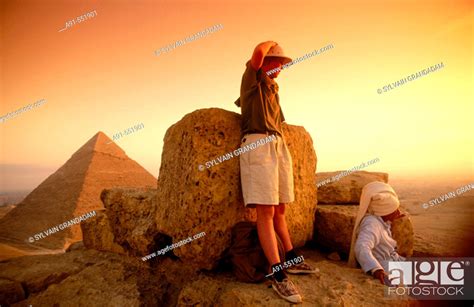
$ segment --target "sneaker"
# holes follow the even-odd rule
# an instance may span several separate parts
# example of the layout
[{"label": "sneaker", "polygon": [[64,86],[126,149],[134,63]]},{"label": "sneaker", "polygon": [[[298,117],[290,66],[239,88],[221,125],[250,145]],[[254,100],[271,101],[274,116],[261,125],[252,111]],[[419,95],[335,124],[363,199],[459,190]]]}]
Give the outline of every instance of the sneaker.
[{"label": "sneaker", "polygon": [[280,297],[292,303],[301,303],[302,301],[301,295],[298,292],[295,286],[292,281],[291,281],[287,278],[283,279],[282,282],[278,282],[275,278],[273,278],[272,283],[272,287],[277,293]]},{"label": "sneaker", "polygon": [[319,269],[318,268],[314,268],[305,262],[303,260],[303,262],[293,265],[292,265],[286,269],[287,272],[291,274],[312,274],[319,273]]}]

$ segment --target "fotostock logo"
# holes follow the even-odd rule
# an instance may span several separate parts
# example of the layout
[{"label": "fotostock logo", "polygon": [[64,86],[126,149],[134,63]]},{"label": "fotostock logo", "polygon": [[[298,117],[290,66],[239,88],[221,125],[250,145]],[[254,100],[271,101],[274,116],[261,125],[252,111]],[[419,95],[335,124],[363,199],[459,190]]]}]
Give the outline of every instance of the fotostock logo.
[{"label": "fotostock logo", "polygon": [[430,300],[461,300],[474,299],[474,274],[471,263],[474,258],[413,258],[408,261],[389,261],[389,267],[388,278],[389,284],[386,290],[386,295],[391,296],[403,296],[407,295],[417,299]]}]

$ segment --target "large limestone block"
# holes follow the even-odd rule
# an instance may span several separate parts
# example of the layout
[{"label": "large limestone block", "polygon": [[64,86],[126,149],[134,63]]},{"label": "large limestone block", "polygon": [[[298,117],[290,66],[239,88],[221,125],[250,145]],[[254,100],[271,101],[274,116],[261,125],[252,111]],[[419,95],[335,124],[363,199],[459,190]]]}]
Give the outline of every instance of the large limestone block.
[{"label": "large limestone block", "polygon": [[344,171],[338,171],[336,172],[321,172],[316,174],[317,178],[318,200],[319,203],[335,204],[359,204],[362,189],[365,185],[373,181],[380,181],[388,184],[388,173],[376,172],[358,171],[351,173],[344,177],[340,177],[337,181],[337,176],[341,174]]},{"label": "large limestone block", "polygon": [[414,234],[413,225],[409,216],[408,215],[402,219],[398,219],[392,222],[391,230],[393,238],[397,241],[397,251],[400,255],[405,256],[412,256],[414,251],[414,240],[415,242]]},{"label": "large limestone block", "polygon": [[[198,110],[187,115],[167,130],[165,137],[158,183],[156,223],[159,231],[171,237],[174,243],[204,231],[205,236],[173,250],[176,255],[189,264],[202,268],[212,268],[225,248],[229,246],[231,237],[231,229],[236,223],[246,220],[255,221],[256,215],[255,209],[244,208],[241,190],[239,162],[239,157],[234,151],[240,147],[240,114],[215,108]],[[317,202],[315,184],[316,157],[311,137],[304,128],[285,124],[284,132],[293,160],[295,196],[295,202],[287,206],[287,220],[290,234],[295,246],[301,246],[312,238],[315,207]],[[229,153],[233,156],[220,162],[217,158]],[[207,168],[208,162],[215,159],[216,165]]]},{"label": "large limestone block", "polygon": [[114,235],[105,211],[101,210],[102,211],[97,211],[96,219],[89,219],[81,223],[81,227],[83,236],[83,243],[86,248],[102,251],[108,251],[118,253],[125,253],[124,249],[118,244],[114,242]]},{"label": "large limestone block", "polygon": [[[324,205],[319,205],[316,213],[315,230],[315,240],[318,245],[330,251],[335,251],[341,253],[345,258],[349,255],[351,239],[356,216],[358,211],[358,206]],[[407,215],[402,218],[395,220],[392,226],[392,236],[397,242],[397,249],[402,256],[411,256],[413,252],[414,235],[412,222],[408,214],[402,210]]]},{"label": "large limestone block", "polygon": [[105,207],[110,226],[114,237],[114,241],[128,251],[130,255],[141,256],[145,256],[156,249],[155,237],[158,233],[155,221],[156,209],[156,189],[128,189],[116,188],[114,189],[105,189],[101,194],[102,201]]}]

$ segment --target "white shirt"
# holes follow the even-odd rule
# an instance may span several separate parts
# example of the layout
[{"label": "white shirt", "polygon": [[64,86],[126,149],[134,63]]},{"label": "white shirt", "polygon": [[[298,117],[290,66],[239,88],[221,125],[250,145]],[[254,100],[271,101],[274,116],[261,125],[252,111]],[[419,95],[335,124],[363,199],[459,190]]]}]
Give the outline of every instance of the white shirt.
[{"label": "white shirt", "polygon": [[369,272],[373,273],[376,270],[383,269],[388,273],[388,261],[402,261],[406,259],[396,252],[396,242],[392,237],[390,229],[391,223],[389,222],[384,222],[381,217],[373,215],[366,215],[361,221],[359,233],[355,245],[355,255],[364,272]]}]

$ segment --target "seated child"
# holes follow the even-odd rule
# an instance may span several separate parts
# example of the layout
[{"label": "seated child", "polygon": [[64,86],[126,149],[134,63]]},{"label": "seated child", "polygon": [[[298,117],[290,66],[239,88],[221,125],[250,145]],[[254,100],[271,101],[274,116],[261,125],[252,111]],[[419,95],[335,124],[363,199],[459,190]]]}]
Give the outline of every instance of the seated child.
[{"label": "seated child", "polygon": [[397,195],[390,185],[382,182],[372,182],[364,186],[361,196],[358,213],[352,236],[351,248],[349,256],[349,266],[356,267],[356,261],[360,264],[363,271],[371,274],[383,284],[386,284],[388,267],[388,261],[402,261],[406,259],[399,255],[396,250],[396,241],[392,238],[390,226],[392,221],[403,216],[399,210],[399,201]]}]

